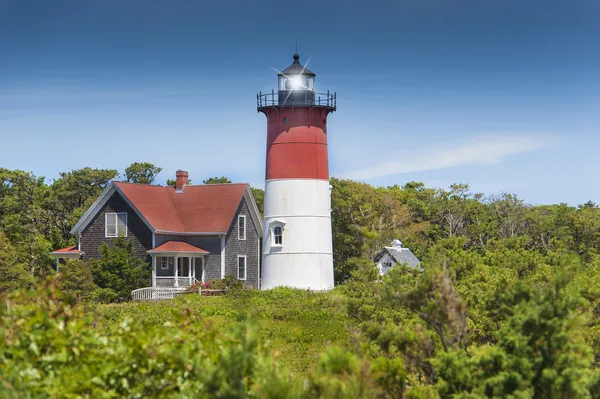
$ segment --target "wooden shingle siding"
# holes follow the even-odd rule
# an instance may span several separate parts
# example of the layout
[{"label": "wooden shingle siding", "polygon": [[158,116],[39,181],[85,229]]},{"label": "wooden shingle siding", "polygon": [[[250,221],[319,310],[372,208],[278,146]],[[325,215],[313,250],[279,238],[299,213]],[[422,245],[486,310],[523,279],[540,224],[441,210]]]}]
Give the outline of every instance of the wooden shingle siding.
[{"label": "wooden shingle siding", "polygon": [[[259,236],[257,227],[254,223],[249,211],[246,201],[242,199],[226,237],[225,252],[225,273],[234,276],[237,280],[238,274],[238,255],[246,255],[246,276],[245,285],[254,288],[258,288],[259,268],[259,246],[258,242]],[[238,215],[246,215],[246,240],[238,240]]]},{"label": "wooden shingle siding", "polygon": [[132,242],[137,256],[151,262],[149,255],[145,252],[152,248],[152,232],[143,221],[118,193],[114,193],[99,212],[95,216],[92,221],[81,234],[81,250],[85,253],[84,260],[96,259],[100,257],[99,249],[102,243],[106,243],[111,244],[116,238],[105,238],[105,214],[113,212],[127,212],[127,240]]}]

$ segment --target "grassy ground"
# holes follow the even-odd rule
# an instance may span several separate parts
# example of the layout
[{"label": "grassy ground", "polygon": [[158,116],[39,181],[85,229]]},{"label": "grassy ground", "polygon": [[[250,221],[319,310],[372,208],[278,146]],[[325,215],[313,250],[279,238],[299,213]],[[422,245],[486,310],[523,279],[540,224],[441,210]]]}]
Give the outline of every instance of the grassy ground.
[{"label": "grassy ground", "polygon": [[199,317],[217,327],[235,323],[242,323],[248,318],[258,323],[261,336],[270,342],[270,348],[280,353],[280,358],[292,371],[302,374],[316,361],[318,354],[331,345],[346,346],[348,342],[348,330],[350,321],[346,315],[343,297],[334,292],[318,293],[287,289],[277,289],[270,291],[259,291],[253,290],[214,297],[203,297],[193,294],[183,296],[174,300],[156,302],[116,304],[99,306],[96,311],[99,316],[99,327],[105,329],[109,332],[126,317],[152,325],[173,321],[176,314],[187,305],[195,317]]}]

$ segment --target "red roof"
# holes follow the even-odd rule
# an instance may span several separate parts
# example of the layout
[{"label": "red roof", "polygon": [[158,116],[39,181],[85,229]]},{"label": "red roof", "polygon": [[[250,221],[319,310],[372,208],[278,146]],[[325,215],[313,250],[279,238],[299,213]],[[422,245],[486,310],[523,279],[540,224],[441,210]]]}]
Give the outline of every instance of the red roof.
[{"label": "red roof", "polygon": [[209,254],[209,252],[203,249],[197,247],[185,242],[175,241],[168,241],[158,247],[148,251],[148,253],[155,253],[178,252],[185,252],[196,253]]},{"label": "red roof", "polygon": [[76,254],[80,254],[81,252],[78,248],[77,246],[73,246],[65,248],[56,250],[52,252],[53,254],[62,253],[68,254],[69,253]]},{"label": "red roof", "polygon": [[157,231],[199,233],[227,233],[248,184],[224,184],[185,186],[183,192],[176,192],[174,188],[169,186],[160,186],[115,182],[117,187],[135,207],[152,227]]}]

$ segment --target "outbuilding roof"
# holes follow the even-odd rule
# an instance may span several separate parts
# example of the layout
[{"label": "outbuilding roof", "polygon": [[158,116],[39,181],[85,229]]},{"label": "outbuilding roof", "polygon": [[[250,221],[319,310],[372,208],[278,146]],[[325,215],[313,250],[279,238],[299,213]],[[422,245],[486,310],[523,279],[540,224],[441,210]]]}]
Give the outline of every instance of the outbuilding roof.
[{"label": "outbuilding roof", "polygon": [[385,247],[385,249],[392,257],[397,263],[402,264],[406,263],[410,267],[415,267],[420,265],[419,259],[413,254],[411,250],[407,248]]},{"label": "outbuilding roof", "polygon": [[387,253],[397,263],[402,264],[406,264],[410,267],[416,267],[420,265],[420,261],[413,253],[409,248],[405,248],[401,246],[401,242],[395,239],[391,246],[383,248],[374,258],[374,262],[379,262],[383,256]]}]

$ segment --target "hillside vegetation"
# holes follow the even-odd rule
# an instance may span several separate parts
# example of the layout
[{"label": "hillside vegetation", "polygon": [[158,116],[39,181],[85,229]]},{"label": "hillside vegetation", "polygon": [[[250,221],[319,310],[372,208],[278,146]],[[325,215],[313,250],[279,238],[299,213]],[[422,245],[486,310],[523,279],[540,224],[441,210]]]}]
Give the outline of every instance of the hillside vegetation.
[{"label": "hillside vegetation", "polygon": [[15,292],[4,300],[0,309],[0,333],[5,339],[0,344],[0,387],[3,397],[106,397],[335,398],[600,398],[600,331],[598,319],[600,262],[586,263],[564,251],[542,255],[519,247],[519,241],[495,245],[483,256],[464,251],[460,239],[437,246],[424,261],[423,271],[397,266],[380,280],[372,262],[360,261],[351,279],[331,292],[315,293],[281,288],[268,292],[234,290],[222,297],[202,297],[192,293],[175,300],[156,303],[101,304],[78,301],[61,287],[62,277],[40,280],[36,290]]},{"label": "hillside vegetation", "polygon": [[345,346],[348,341],[348,321],[345,309],[345,298],[335,292],[319,293],[281,288],[272,291],[264,292],[250,290],[244,291],[233,291],[228,295],[207,297],[194,294],[185,295],[173,300],[155,303],[134,303],[101,305],[95,308],[100,328],[108,335],[112,335],[123,321],[128,319],[151,326],[161,326],[166,322],[175,323],[181,309],[188,311],[196,318],[213,328],[224,330],[233,327],[241,327],[248,321],[255,323],[261,338],[273,348],[277,348],[281,362],[287,365],[290,370],[298,374],[305,374],[310,366],[314,365],[323,349],[330,346]]},{"label": "hillside vegetation", "polygon": [[[437,190],[417,183],[377,188],[360,182],[332,179],[332,218],[336,288],[324,294],[285,289],[263,292],[230,291],[227,296],[206,298],[191,294],[173,301],[144,304],[126,303],[129,290],[147,279],[148,266],[138,261],[126,240],[115,240],[113,247],[102,248],[102,258],[89,263],[69,262],[57,276],[46,253],[72,242],[67,231],[117,171],[85,169],[68,172],[50,184],[26,172],[0,170],[0,336],[0,397],[180,398],[184,397],[259,398],[600,398],[600,208],[592,201],[574,207],[564,204],[529,206],[512,193],[490,196],[472,192],[464,183]],[[378,276],[371,257],[394,239],[400,239],[423,261],[420,270],[398,265],[383,277]],[[137,163],[126,177],[152,182],[156,167]],[[253,189],[258,199],[262,191]]]}]

